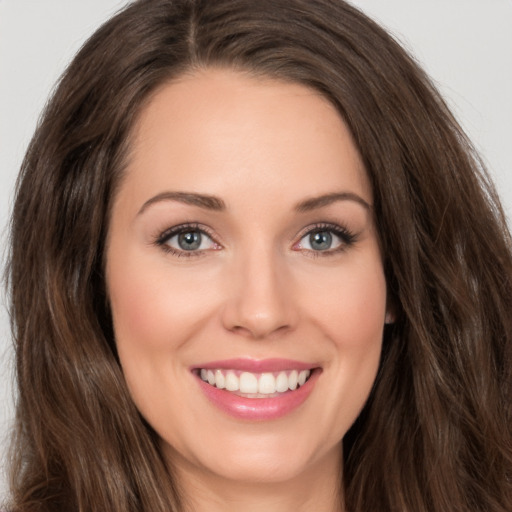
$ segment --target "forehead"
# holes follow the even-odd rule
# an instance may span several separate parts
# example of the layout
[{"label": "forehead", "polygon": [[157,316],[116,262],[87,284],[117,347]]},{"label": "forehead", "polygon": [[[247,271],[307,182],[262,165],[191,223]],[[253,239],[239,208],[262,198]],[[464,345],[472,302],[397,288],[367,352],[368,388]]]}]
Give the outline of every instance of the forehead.
[{"label": "forehead", "polygon": [[371,191],[364,167],[349,131],[333,105],[316,91],[299,84],[249,76],[238,72],[222,69],[208,69],[183,76],[162,86],[151,98],[143,109],[135,126],[126,176],[121,188],[131,189],[131,195],[142,199],[169,189],[223,196],[238,195],[249,186],[255,197],[260,195],[274,201],[278,194],[282,200],[298,201],[306,195],[313,196],[348,188],[371,203]]}]

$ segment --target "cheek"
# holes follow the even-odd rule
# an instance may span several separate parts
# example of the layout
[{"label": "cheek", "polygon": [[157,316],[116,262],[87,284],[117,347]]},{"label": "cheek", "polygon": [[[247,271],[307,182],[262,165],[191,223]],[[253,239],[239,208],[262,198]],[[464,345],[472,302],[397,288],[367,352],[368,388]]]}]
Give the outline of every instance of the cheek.
[{"label": "cheek", "polygon": [[333,273],[328,292],[324,296],[324,300],[319,300],[316,305],[317,317],[330,344],[329,376],[331,380],[331,401],[338,405],[327,412],[325,421],[334,425],[334,440],[344,435],[356,419],[368,398],[378,372],[381,354],[383,330],[386,308],[386,283],[379,259],[374,264],[351,267],[351,273]]},{"label": "cheek", "polygon": [[110,295],[114,324],[114,328],[119,352],[128,349],[157,350],[162,342],[161,338],[166,326],[173,323],[173,309],[166,308],[165,304],[170,300],[169,293],[162,285],[155,287],[148,279],[147,273],[139,272],[130,274],[134,277],[125,279],[113,272],[110,281]]},{"label": "cheek", "polygon": [[[118,348],[121,351],[131,346],[133,350],[144,352],[168,350],[183,341],[197,329],[199,323],[204,321],[214,299],[208,287],[194,278],[194,274],[181,272],[172,272],[162,267],[162,263],[156,263],[152,261],[142,261],[136,257],[125,257],[119,264],[109,272],[109,291]],[[202,311],[202,316],[197,314]]]},{"label": "cheek", "polygon": [[[175,385],[182,378],[183,368],[178,355],[183,345],[193,338],[194,334],[206,320],[206,311],[210,311],[212,298],[205,295],[194,279],[186,278],[183,272],[170,272],[168,267],[146,256],[126,251],[118,258],[112,258],[107,274],[117,350],[130,393],[139,410],[151,425],[170,425],[171,430],[178,420],[173,417],[173,411],[186,409],[184,398]],[[177,404],[175,408],[169,411],[169,403]],[[201,317],[198,311],[205,312]]]},{"label": "cheek", "polygon": [[312,280],[308,293],[309,298],[307,308],[313,312],[312,317],[316,318],[318,322],[331,340],[341,348],[358,351],[373,345],[380,347],[383,327],[386,311],[386,284],[381,265],[379,260],[375,259],[371,264],[367,264],[363,261],[359,264],[350,266],[337,272],[333,272],[329,275],[328,286],[321,286],[318,281]]}]

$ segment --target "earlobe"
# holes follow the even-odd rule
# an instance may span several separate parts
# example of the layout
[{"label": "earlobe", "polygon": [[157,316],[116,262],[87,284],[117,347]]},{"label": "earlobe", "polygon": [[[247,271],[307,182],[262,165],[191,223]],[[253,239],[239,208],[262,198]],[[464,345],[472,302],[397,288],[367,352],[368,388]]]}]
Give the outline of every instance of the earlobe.
[{"label": "earlobe", "polygon": [[386,312],[385,317],[385,325],[390,325],[396,322],[396,317],[395,308],[393,304],[387,304]]},{"label": "earlobe", "polygon": [[394,313],[388,310],[389,311],[386,311],[385,319],[385,323],[386,325],[393,324],[395,321],[395,317]]}]

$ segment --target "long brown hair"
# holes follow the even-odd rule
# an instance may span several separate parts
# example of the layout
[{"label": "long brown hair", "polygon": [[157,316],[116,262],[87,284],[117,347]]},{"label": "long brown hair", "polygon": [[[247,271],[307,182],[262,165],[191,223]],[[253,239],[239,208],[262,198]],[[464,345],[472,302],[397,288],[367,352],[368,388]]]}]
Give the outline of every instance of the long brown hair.
[{"label": "long brown hair", "polygon": [[344,440],[344,494],[350,512],[476,512],[510,512],[512,505],[511,383],[512,379],[512,243],[497,196],[473,149],[424,73],[389,35],[356,9],[340,0],[138,0],[110,20],[91,37],[69,66],[45,111],[22,166],[13,214],[11,255],[8,273],[18,381],[17,423],[12,452],[12,512],[53,511],[170,512],[184,507],[172,478],[172,469],[160,455],[157,437],[132,404],[117,358],[104,282],[104,248],[112,200],[129,153],[130,133],[141,109],[158,87],[190,68],[221,66],[299,83],[318,90],[334,104],[352,132],[374,189],[375,211],[390,295],[396,319],[385,331],[381,367],[368,404]]}]

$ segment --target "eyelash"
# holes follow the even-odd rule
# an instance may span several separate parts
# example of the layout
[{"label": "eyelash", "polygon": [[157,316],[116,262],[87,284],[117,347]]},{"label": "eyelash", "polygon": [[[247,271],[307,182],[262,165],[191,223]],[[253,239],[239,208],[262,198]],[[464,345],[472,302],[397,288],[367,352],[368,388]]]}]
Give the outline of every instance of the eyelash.
[{"label": "eyelash", "polygon": [[196,223],[185,223],[168,229],[161,233],[155,240],[155,244],[167,253],[169,253],[177,257],[199,257],[205,254],[205,250],[193,251],[178,250],[168,245],[169,240],[173,238],[174,236],[190,232],[199,232],[205,235],[212,240],[215,245],[222,247],[215,240],[213,235],[207,227]]},{"label": "eyelash", "polygon": [[354,233],[345,227],[338,224],[324,223],[318,223],[307,227],[299,234],[299,242],[295,243],[294,246],[295,248],[306,236],[310,236],[316,233],[327,232],[333,234],[340,239],[340,245],[333,249],[328,249],[324,251],[317,251],[310,249],[301,249],[306,252],[307,252],[309,257],[329,257],[343,252],[353,245],[358,240],[358,235]]},{"label": "eyelash", "polygon": [[[306,236],[310,236],[316,233],[328,232],[339,238],[341,242],[339,246],[333,249],[328,249],[324,251],[317,251],[310,249],[299,248],[295,250],[301,250],[308,253],[309,257],[328,257],[343,252],[357,241],[358,236],[346,228],[337,224],[325,223],[317,223],[306,228],[299,234],[299,241],[292,246],[296,248]],[[213,233],[205,226],[195,223],[185,223],[168,229],[158,235],[155,239],[154,243],[164,251],[178,257],[199,257],[204,255],[207,250],[198,250],[194,251],[178,250],[168,245],[169,240],[177,235],[190,232],[198,232],[210,238],[215,245],[221,248],[221,245],[216,242]]]}]

